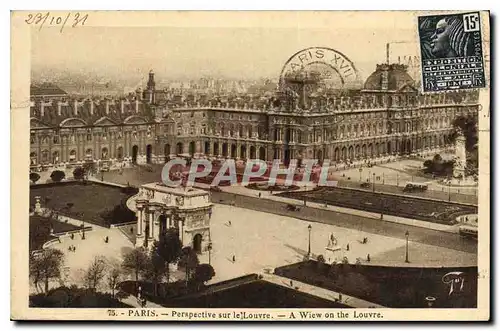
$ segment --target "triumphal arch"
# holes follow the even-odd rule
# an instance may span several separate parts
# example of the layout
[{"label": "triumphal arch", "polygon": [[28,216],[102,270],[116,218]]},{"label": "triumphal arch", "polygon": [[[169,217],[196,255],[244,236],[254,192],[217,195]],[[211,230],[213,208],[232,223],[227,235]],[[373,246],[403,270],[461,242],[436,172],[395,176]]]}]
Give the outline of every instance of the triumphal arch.
[{"label": "triumphal arch", "polygon": [[183,247],[187,246],[191,246],[196,252],[200,253],[208,249],[210,238],[210,222],[213,204],[210,199],[210,193],[199,189],[183,187],[171,187],[167,186],[162,183],[149,183],[141,186],[138,194],[133,197],[132,208],[135,208],[137,219],[136,247],[150,247],[155,240],[159,240],[161,234],[163,234],[170,228],[177,228]]}]

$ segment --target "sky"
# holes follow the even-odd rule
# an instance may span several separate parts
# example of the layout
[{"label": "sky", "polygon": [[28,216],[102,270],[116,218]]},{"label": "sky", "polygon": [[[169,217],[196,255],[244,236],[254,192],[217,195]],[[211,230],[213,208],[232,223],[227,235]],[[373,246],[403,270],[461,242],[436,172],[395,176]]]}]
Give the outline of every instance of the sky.
[{"label": "sky", "polygon": [[402,55],[418,55],[414,45],[415,31],[409,18],[409,23],[396,25],[397,20],[366,25],[334,19],[331,24],[317,27],[286,26],[262,27],[218,27],[214,26],[196,27],[92,27],[65,29],[63,33],[59,33],[59,28],[46,28],[32,31],[32,72],[42,68],[55,70],[92,71],[115,77],[121,75],[131,79],[146,76],[149,69],[154,69],[158,80],[195,79],[208,76],[238,79],[277,78],[285,62],[297,51],[312,46],[333,48],[343,53],[353,62],[360,72],[362,79],[366,79],[375,69],[376,64],[385,62],[386,42],[411,41],[411,47],[404,44],[393,44]]}]

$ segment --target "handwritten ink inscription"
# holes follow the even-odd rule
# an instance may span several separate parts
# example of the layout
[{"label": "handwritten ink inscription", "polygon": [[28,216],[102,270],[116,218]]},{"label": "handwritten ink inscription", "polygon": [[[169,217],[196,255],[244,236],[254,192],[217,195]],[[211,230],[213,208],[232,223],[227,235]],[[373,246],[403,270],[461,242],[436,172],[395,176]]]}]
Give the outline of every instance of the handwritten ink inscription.
[{"label": "handwritten ink inscription", "polygon": [[82,14],[78,12],[74,13],[68,13],[63,15],[53,14],[49,12],[44,13],[28,14],[25,22],[29,25],[38,26],[40,30],[45,26],[60,26],[60,31],[61,33],[66,25],[71,25],[72,29],[78,26],[84,26],[88,18],[89,14]]}]

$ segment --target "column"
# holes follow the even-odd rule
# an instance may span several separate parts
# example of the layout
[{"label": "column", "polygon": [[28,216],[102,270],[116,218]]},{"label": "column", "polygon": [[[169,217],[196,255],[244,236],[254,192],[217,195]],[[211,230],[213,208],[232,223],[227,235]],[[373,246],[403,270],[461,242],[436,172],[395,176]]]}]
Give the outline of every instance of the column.
[{"label": "column", "polygon": [[137,236],[141,236],[142,235],[143,223],[143,210],[142,208],[138,208],[138,220],[137,225],[138,223],[137,230]]},{"label": "column", "polygon": [[153,221],[154,216],[154,212],[150,212],[152,211],[148,212],[149,220],[150,235],[149,237],[153,239],[154,239],[154,219]]}]

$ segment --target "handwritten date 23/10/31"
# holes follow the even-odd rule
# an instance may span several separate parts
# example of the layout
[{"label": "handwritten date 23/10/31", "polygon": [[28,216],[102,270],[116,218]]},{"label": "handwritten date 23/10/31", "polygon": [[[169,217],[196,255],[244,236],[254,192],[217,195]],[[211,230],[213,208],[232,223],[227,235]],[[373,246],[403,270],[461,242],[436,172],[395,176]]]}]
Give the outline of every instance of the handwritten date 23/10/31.
[{"label": "handwritten date 23/10/31", "polygon": [[73,13],[69,13],[61,15],[56,14],[52,14],[49,12],[44,13],[28,14],[25,22],[30,25],[39,26],[39,29],[41,29],[45,26],[60,26],[60,32],[62,32],[66,24],[71,24],[71,27],[84,26],[88,18],[88,14]]}]

